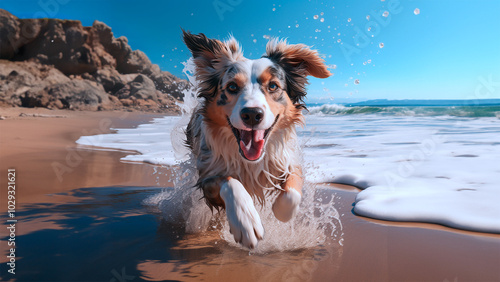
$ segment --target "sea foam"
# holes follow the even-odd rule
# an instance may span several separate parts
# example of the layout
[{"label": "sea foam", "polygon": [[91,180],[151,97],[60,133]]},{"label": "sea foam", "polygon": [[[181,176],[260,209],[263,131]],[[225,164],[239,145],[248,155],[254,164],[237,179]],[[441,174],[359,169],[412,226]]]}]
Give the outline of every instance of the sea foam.
[{"label": "sea foam", "polygon": [[[416,221],[436,223],[456,228],[485,232],[500,233],[500,162],[500,142],[498,138],[500,130],[500,118],[478,114],[485,109],[470,109],[476,113],[466,116],[447,114],[455,109],[447,109],[443,115],[427,114],[423,115],[413,114],[407,111],[419,112],[427,109],[392,109],[389,114],[378,109],[360,107],[357,109],[337,105],[312,108],[306,116],[306,127],[298,130],[300,140],[303,145],[304,165],[307,169],[306,180],[310,183],[332,182],[353,185],[364,190],[357,195],[354,210],[357,214],[380,219],[399,221]],[[139,153],[126,156],[122,161],[140,161],[186,169],[189,164],[189,153],[183,145],[183,130],[189,118],[189,114],[197,103],[195,84],[190,93],[186,93],[185,114],[181,117],[163,117],[133,129],[117,129],[116,134],[84,136],[77,140],[78,144],[135,151]],[[180,202],[191,203],[185,207],[188,211],[202,196],[193,193],[189,186],[179,182],[173,191],[166,191],[150,202],[162,207],[167,212],[170,206]],[[336,221],[333,228],[342,228],[334,207],[326,216],[314,219],[307,219],[307,224],[295,222],[285,227],[278,227],[276,234],[284,232],[282,228],[300,228],[311,224],[319,228],[321,221],[330,216]],[[186,227],[206,226],[211,219],[204,218],[207,208],[197,204],[194,217],[187,211],[180,215],[187,222],[196,222]],[[311,188],[310,196],[303,204],[305,213],[315,208],[317,191]],[[196,179],[196,171],[181,171],[177,175],[188,175],[187,183]],[[286,246],[275,243],[273,248],[286,250]],[[262,217],[267,218],[270,211],[263,208]],[[488,108],[488,115],[495,113],[496,108]],[[307,216],[304,212],[297,220],[302,220]],[[334,204],[322,205],[325,210]],[[230,236],[226,233],[223,237],[230,241]],[[444,110],[434,109],[434,113]],[[186,67],[190,73],[189,63]]]}]

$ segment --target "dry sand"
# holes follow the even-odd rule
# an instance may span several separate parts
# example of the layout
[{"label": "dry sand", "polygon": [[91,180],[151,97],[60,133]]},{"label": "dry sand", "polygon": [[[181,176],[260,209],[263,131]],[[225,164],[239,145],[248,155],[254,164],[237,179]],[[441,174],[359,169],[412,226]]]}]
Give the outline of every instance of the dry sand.
[{"label": "dry sand", "polygon": [[[109,127],[131,127],[148,121],[156,115],[139,113],[51,111],[40,109],[0,108],[0,115],[7,118],[0,121],[0,177],[1,210],[6,211],[7,184],[5,176],[8,168],[16,168],[16,205],[18,220],[15,239],[19,240],[16,275],[6,273],[7,241],[0,242],[2,269],[0,280],[35,281],[115,281],[168,280],[253,281],[500,281],[500,235],[469,232],[428,224],[383,222],[355,216],[351,211],[357,189],[346,186],[332,185],[326,190],[342,200],[335,206],[342,216],[343,234],[343,246],[332,244],[311,249],[261,255],[250,255],[244,250],[230,246],[214,231],[188,235],[167,224],[153,211],[141,205],[142,199],[159,191],[158,186],[169,186],[169,178],[164,174],[155,174],[152,165],[120,162],[123,152],[88,150],[76,146],[75,141],[82,135],[112,132]],[[5,239],[8,233],[3,229],[0,236]],[[20,117],[20,112],[28,115]]]}]

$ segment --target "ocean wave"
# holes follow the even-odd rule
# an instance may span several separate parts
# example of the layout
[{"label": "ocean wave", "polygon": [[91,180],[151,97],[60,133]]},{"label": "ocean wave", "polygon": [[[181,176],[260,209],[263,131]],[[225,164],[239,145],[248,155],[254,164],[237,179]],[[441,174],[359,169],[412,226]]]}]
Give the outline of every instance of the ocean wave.
[{"label": "ocean wave", "polygon": [[313,106],[308,107],[307,115],[352,115],[371,114],[380,115],[403,116],[443,116],[466,117],[500,117],[500,106],[385,106],[349,106],[337,104],[325,104],[321,105]]}]

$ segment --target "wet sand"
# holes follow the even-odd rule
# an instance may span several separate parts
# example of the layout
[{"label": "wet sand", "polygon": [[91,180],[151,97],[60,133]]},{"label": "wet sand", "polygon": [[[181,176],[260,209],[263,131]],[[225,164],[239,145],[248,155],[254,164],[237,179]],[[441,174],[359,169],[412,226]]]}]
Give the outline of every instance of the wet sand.
[{"label": "wet sand", "polygon": [[[413,223],[393,223],[358,217],[352,213],[352,204],[358,190],[352,187],[336,185],[323,185],[317,188],[321,193],[336,197],[335,207],[342,216],[342,245],[332,238],[323,245],[314,248],[264,254],[253,254],[229,244],[221,238],[218,231],[209,231],[199,234],[186,234],[179,228],[163,221],[157,211],[142,204],[143,200],[171,185],[168,168],[156,168],[148,164],[124,163],[119,161],[125,152],[86,149],[76,146],[75,141],[81,135],[111,132],[110,127],[132,127],[156,117],[151,114],[112,112],[74,112],[0,108],[0,115],[8,118],[0,121],[0,173],[6,174],[8,168],[16,168],[17,226],[16,275],[7,273],[7,230],[2,228],[0,281],[155,281],[176,280],[235,281],[496,281],[500,281],[500,235],[461,231],[436,225]],[[6,211],[7,186],[5,177],[0,177],[0,209]],[[18,117],[21,111],[29,116]]]}]

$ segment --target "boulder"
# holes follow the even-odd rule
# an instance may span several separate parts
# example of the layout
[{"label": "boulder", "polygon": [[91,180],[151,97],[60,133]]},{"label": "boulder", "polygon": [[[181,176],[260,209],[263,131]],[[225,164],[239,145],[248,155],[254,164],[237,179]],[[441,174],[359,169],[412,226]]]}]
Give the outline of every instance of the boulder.
[{"label": "boulder", "polygon": [[115,94],[121,99],[126,99],[131,97],[135,97],[137,99],[142,99],[146,100],[150,99],[156,102],[158,101],[158,97],[156,88],[154,82],[145,75],[139,74],[134,80],[130,82],[124,87]]},{"label": "boulder", "polygon": [[124,106],[121,100],[135,108],[153,108],[156,104],[160,109],[166,104],[173,107],[175,101],[182,98],[182,92],[187,86],[187,82],[176,77],[165,71],[161,71],[158,65],[152,64],[146,54],[139,50],[132,50],[126,37],[115,38],[110,27],[99,21],[95,21],[91,27],[83,27],[80,21],[52,19],[19,19],[5,10],[0,9],[0,104],[17,106],[82,109],[120,108]]}]

